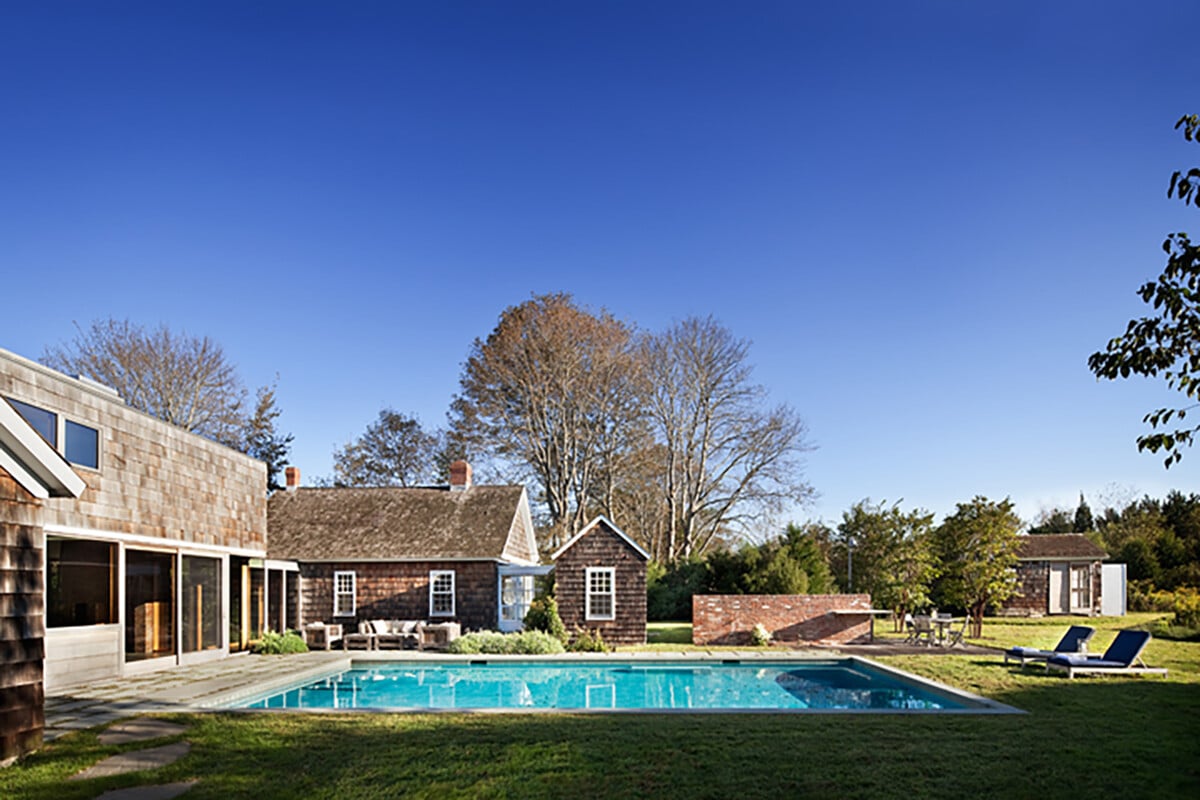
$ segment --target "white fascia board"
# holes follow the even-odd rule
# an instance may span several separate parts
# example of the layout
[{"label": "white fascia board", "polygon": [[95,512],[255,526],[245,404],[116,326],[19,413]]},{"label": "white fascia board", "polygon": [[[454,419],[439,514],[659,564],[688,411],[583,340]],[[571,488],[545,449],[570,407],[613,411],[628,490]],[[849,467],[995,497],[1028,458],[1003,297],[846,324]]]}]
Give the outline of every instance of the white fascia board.
[{"label": "white fascia board", "polygon": [[616,526],[613,522],[603,515],[598,515],[575,535],[551,555],[551,560],[557,560],[559,556],[573,545],[594,527],[603,522],[616,534],[632,548],[649,562],[651,556],[638,544]]},{"label": "white fascia board", "polygon": [[[14,463],[21,464],[22,469],[17,470],[24,478],[13,475],[31,494],[40,497],[79,497],[86,488],[86,483],[70,466],[67,461],[26,422],[6,400],[0,397],[0,448],[7,456],[4,468],[11,473],[7,466]],[[42,487],[40,492],[26,483],[32,478]]]}]

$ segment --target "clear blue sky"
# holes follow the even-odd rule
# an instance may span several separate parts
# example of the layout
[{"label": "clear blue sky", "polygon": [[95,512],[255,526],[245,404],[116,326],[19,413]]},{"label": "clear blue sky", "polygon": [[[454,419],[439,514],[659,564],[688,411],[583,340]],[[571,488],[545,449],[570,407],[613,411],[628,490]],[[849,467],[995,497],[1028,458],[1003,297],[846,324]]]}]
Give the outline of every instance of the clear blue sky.
[{"label": "clear blue sky", "polygon": [[1200,29],[1197,2],[813,3],[787,2],[92,3],[0,3],[0,347],[34,358],[90,320],[109,315],[215,337],[251,387],[278,378],[283,427],[296,435],[293,458],[307,477],[331,473],[331,450],[360,433],[385,405],[440,426],[471,340],[489,333],[503,307],[558,289],[649,330],[691,314],[713,315],[752,343],[757,379],[806,418],[815,445],[806,474],[822,497],[793,516],[834,519],[867,495],[945,513],[977,494],[1012,497],[1024,517],[1079,496],[1200,490],[1200,449],[1170,470],[1134,446],[1145,411],[1180,399],[1154,381],[1096,382],[1085,360],[1144,308],[1133,291],[1162,269],[1165,233],[1200,228],[1200,214],[1164,197],[1171,170],[1200,163],[1200,150],[1171,129],[1179,115],[1200,111],[1195,53],[1180,33]]}]

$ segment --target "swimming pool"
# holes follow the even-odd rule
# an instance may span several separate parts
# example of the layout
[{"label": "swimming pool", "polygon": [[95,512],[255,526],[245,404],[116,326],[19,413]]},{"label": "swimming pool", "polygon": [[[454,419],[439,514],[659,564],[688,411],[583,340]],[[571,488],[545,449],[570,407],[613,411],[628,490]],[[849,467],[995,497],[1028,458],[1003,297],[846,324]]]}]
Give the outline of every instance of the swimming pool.
[{"label": "swimming pool", "polygon": [[760,661],[522,661],[474,659],[466,662],[402,662],[361,665],[309,683],[238,703],[236,707],[262,709],[469,710],[747,711],[994,712],[1007,707],[856,658],[778,662]]}]

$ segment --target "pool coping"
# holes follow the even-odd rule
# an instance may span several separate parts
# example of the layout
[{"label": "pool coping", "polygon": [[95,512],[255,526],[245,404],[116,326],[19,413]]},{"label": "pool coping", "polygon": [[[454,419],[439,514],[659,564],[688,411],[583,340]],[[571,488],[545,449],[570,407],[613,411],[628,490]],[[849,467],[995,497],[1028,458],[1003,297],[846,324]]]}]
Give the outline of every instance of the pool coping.
[{"label": "pool coping", "polygon": [[[753,714],[982,715],[1010,715],[1028,713],[1015,707],[893,667],[863,656],[834,652],[781,655],[777,652],[749,651],[712,651],[620,653],[572,653],[544,655],[456,654],[410,651],[379,652],[362,651],[347,654],[346,658],[254,688],[206,697],[201,710],[229,713],[374,714],[382,713],[429,714]],[[235,703],[245,703],[338,674],[348,669],[393,663],[402,664],[538,663],[544,661],[587,663],[632,662],[723,663],[806,663],[835,661],[862,664],[933,694],[970,706],[965,708],[941,709],[802,709],[798,708],[662,709],[511,708],[459,708],[391,707],[383,709],[323,708],[262,708],[228,707]]]}]

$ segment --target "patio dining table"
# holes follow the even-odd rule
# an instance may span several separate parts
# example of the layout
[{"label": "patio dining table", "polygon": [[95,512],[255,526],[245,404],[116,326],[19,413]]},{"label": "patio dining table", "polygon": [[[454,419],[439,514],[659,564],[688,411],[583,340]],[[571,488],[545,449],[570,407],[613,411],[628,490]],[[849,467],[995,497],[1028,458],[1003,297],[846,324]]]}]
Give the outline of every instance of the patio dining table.
[{"label": "patio dining table", "polygon": [[958,617],[939,616],[935,617],[926,617],[930,622],[936,631],[937,646],[946,646],[946,633],[953,625],[962,623],[967,619],[964,617]]}]

